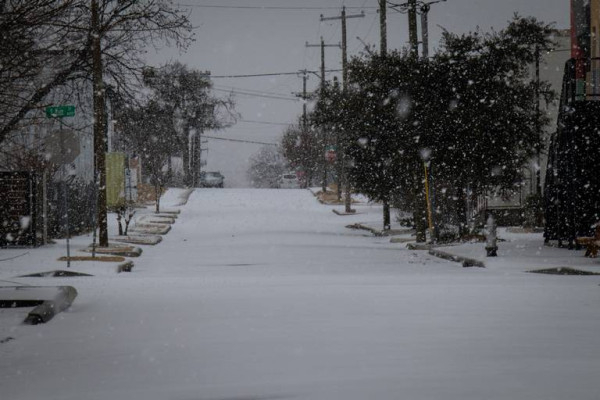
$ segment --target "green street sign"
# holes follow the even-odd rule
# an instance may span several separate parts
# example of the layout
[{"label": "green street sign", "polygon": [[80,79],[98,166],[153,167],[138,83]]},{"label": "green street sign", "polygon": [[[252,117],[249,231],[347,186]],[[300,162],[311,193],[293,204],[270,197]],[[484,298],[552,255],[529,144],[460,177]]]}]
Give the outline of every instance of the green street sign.
[{"label": "green street sign", "polygon": [[75,105],[63,105],[61,106],[51,106],[46,108],[46,118],[54,118],[71,117],[75,115]]}]

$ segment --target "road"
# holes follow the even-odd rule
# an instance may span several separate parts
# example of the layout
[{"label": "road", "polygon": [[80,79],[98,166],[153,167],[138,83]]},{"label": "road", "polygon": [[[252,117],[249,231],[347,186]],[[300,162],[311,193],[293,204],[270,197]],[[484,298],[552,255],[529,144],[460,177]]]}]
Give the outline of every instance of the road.
[{"label": "road", "polygon": [[597,277],[561,277],[463,268],[459,266],[344,227],[347,223],[359,221],[362,215],[339,217],[304,190],[202,189],[193,193],[173,229],[158,246],[146,247],[132,274],[51,281],[75,285],[80,293],[73,306],[46,325],[14,328],[11,342],[0,345],[0,389],[2,399],[223,399],[504,399],[600,399],[600,290]]}]

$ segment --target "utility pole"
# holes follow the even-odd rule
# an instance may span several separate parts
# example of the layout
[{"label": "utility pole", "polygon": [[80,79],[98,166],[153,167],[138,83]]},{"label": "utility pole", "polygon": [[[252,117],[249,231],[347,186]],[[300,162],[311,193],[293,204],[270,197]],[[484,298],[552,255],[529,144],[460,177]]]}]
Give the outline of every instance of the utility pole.
[{"label": "utility pole", "polygon": [[536,121],[535,125],[538,138],[539,142],[537,150],[537,158],[536,181],[536,194],[540,197],[542,193],[541,186],[541,156],[542,136],[541,129],[539,121],[540,115],[540,49],[539,45],[536,45],[535,52],[535,75],[536,83],[535,87],[536,115]]},{"label": "utility pole", "polygon": [[307,91],[307,81],[308,79],[307,70],[303,70],[303,92],[302,96],[303,102],[303,130],[305,134],[307,131],[308,124],[307,113],[307,98],[308,100]]},{"label": "utility pole", "polygon": [[[300,146],[301,146],[307,149],[306,143],[309,142],[308,125],[307,104],[307,100],[311,98],[312,96],[308,94],[307,90],[308,72],[306,69],[298,71],[302,74],[303,84],[303,89],[301,93],[296,93],[296,96],[303,100],[303,110],[301,128],[301,132],[299,140]],[[302,161],[302,167],[304,170],[305,176],[305,180],[306,188],[311,183],[309,182],[312,178],[312,173],[308,174],[309,169],[306,162]]]},{"label": "utility pole", "polygon": [[[387,4],[387,0],[379,0],[380,26],[380,55],[383,60],[387,55],[387,22],[386,18]],[[391,229],[391,216],[389,199],[385,198],[383,201],[383,229],[387,230]]]},{"label": "utility pole", "polygon": [[91,0],[91,22],[93,34],[92,43],[93,92],[93,106],[94,120],[93,131],[94,163],[97,189],[97,218],[99,230],[99,247],[108,247],[107,210],[106,179],[105,153],[106,149],[105,134],[104,136],[106,122],[102,59],[101,48],[101,40],[98,3],[98,0]]},{"label": "utility pole", "polygon": [[402,13],[408,13],[409,31],[410,55],[415,58],[418,58],[418,43],[417,20],[417,14],[420,13],[421,17],[422,39],[422,54],[423,58],[429,58],[428,15],[432,4],[434,4],[447,1],[447,0],[422,1],[418,0],[407,0],[407,2],[399,4],[392,4],[392,7]]},{"label": "utility pole", "polygon": [[387,54],[387,16],[386,18],[387,12],[387,0],[379,0],[380,27],[380,53],[381,57],[385,57]]},{"label": "utility pole", "polygon": [[[341,20],[342,30],[342,72],[343,78],[342,89],[343,93],[347,93],[348,83],[347,58],[347,37],[346,20],[349,18],[362,18],[365,16],[364,11],[359,14],[351,15],[346,15],[346,7],[342,8],[341,16],[337,17],[328,17],[326,18],[321,15],[321,22],[329,20]],[[346,191],[345,196],[345,209],[346,213],[352,213],[351,204],[351,193],[349,181],[347,175],[347,171],[345,150],[341,148],[341,142],[338,138],[337,149],[341,154],[342,172],[342,181],[344,182]]]},{"label": "utility pole", "polygon": [[[323,37],[321,37],[320,44],[317,45],[306,42],[306,47],[320,47],[321,57],[321,73],[320,77],[321,81],[320,87],[321,97],[325,96],[324,95],[325,87],[326,83],[325,72],[325,47],[336,47],[340,48],[342,47],[340,43],[336,44],[325,44]],[[324,145],[322,147],[323,153],[321,157],[323,163],[322,167],[323,169],[322,184],[322,191],[325,195],[327,188],[327,161],[325,158],[325,154],[327,150],[328,141],[326,136],[326,132],[323,128],[321,131],[322,144]]]},{"label": "utility pole", "polygon": [[432,3],[433,4],[448,1],[446,0],[436,0],[434,1],[424,2],[420,4],[421,19],[422,41],[422,55],[423,59],[429,59],[429,46],[428,23],[428,14],[431,8]]},{"label": "utility pole", "polygon": [[[417,14],[421,12],[421,20],[423,39],[423,59],[429,58],[428,37],[428,14],[431,4],[447,1],[445,0],[424,1],[416,0],[407,0],[407,2],[399,4],[393,4],[392,7],[403,13],[408,13],[409,31],[410,55],[415,60],[419,58],[418,49]],[[433,217],[429,194],[429,178],[430,168],[425,164],[425,193],[417,193],[417,200],[416,207],[414,211],[414,218],[417,231],[417,242],[422,242],[426,241],[426,234],[427,222],[429,223],[432,242],[436,235],[433,227]],[[415,172],[415,177],[419,176],[420,172]],[[424,163],[430,163],[429,158]],[[426,202],[427,208],[422,207]]]},{"label": "utility pole", "polygon": [[428,40],[429,42],[428,33],[428,13],[431,7],[429,3],[425,3],[421,5],[421,19],[422,41],[422,58],[426,61],[429,57],[429,45]]},{"label": "utility pole", "polygon": [[409,33],[410,53],[413,58],[418,58],[418,45],[417,22],[417,0],[408,0],[408,13]]},{"label": "utility pole", "polygon": [[305,69],[298,72],[302,74],[303,84],[303,89],[301,93],[294,92],[295,95],[303,100],[302,129],[306,130],[308,123],[307,106],[307,102],[312,96],[307,91],[308,71]]}]

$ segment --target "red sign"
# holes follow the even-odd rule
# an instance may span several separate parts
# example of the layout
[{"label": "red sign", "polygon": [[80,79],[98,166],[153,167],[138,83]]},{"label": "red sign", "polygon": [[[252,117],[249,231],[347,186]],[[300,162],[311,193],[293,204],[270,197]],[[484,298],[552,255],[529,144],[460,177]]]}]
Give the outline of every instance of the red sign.
[{"label": "red sign", "polygon": [[335,150],[327,150],[325,154],[325,159],[330,163],[331,163],[335,162],[336,158],[336,154]]}]

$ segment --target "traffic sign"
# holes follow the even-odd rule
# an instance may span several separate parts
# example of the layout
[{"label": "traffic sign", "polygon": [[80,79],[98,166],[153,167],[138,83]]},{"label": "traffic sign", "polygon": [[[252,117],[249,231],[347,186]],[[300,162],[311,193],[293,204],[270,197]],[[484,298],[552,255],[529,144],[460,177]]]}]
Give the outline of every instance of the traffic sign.
[{"label": "traffic sign", "polygon": [[75,115],[75,105],[63,105],[61,106],[51,106],[46,108],[46,118],[54,118],[71,117]]},{"label": "traffic sign", "polygon": [[74,132],[67,130],[57,130],[47,137],[45,141],[45,154],[47,160],[55,164],[60,165],[73,162],[80,153],[80,144],[79,139]]}]

